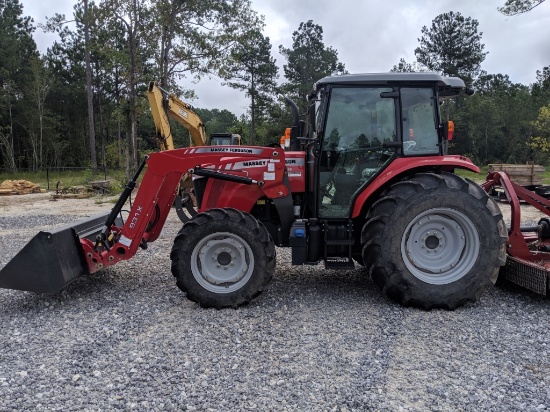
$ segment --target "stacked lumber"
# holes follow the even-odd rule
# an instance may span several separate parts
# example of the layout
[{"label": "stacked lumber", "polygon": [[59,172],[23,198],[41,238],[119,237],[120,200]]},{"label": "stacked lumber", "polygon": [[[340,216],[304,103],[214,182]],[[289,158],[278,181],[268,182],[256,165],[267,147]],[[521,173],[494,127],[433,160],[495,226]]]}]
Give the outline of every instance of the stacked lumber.
[{"label": "stacked lumber", "polygon": [[25,180],[4,180],[0,185],[0,195],[17,195],[35,193],[40,193],[44,191],[40,187],[40,186],[29,181]]},{"label": "stacked lumber", "polygon": [[527,165],[516,164],[489,164],[489,171],[503,171],[507,173],[512,182],[524,186],[533,186],[542,185],[545,169],[542,165],[526,164]]}]

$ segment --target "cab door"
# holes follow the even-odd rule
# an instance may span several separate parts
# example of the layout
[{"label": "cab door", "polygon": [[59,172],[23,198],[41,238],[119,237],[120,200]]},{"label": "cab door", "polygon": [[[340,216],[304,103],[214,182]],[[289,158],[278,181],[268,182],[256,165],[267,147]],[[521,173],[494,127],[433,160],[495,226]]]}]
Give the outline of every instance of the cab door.
[{"label": "cab door", "polygon": [[398,139],[396,131],[396,99],[381,97],[383,93],[393,92],[391,87],[333,87],[330,92],[330,97],[324,126],[322,130],[322,142],[319,161],[318,210],[319,218],[348,218],[355,198],[361,191],[396,155],[395,143]]}]

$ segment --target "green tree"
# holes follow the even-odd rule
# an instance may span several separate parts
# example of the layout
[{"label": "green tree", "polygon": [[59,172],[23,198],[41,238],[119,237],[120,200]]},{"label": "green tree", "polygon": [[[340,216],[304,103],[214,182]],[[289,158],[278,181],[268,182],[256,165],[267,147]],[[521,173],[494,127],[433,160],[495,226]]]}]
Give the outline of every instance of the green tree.
[{"label": "green tree", "polygon": [[534,160],[539,160],[546,161],[547,157],[550,152],[550,104],[540,108],[537,119],[533,123],[534,129],[534,136],[531,136],[528,143],[529,147],[539,154],[539,159]]},{"label": "green tree", "polygon": [[263,22],[255,11],[251,9],[250,0],[158,0],[153,3],[151,14],[156,17],[150,21],[145,39],[149,44],[158,74],[158,81],[161,87],[177,91],[178,96],[183,94],[177,89],[176,80],[191,75],[199,78],[204,75],[218,75],[228,61],[233,47],[250,29],[261,28]]},{"label": "green tree", "polygon": [[262,33],[258,30],[253,30],[248,33],[247,37],[234,48],[231,54],[231,65],[225,73],[225,77],[229,80],[227,83],[230,87],[240,90],[244,90],[251,101],[250,108],[251,123],[250,134],[250,144],[254,145],[257,114],[258,110],[258,102],[269,100],[276,86],[277,71],[278,71],[275,60],[271,55],[271,45],[268,37],[264,37]]},{"label": "green tree", "polygon": [[479,75],[474,82],[473,86],[476,92],[482,94],[503,93],[507,91],[512,85],[508,75],[498,74],[489,74],[485,71],[481,71]]},{"label": "green tree", "polygon": [[138,120],[141,100],[146,86],[145,72],[147,56],[151,51],[144,46],[149,33],[154,14],[150,3],[136,0],[103,0],[99,6],[102,12],[101,16],[105,24],[110,24],[116,26],[116,21],[124,26],[125,55],[121,62],[125,87],[125,103],[127,107],[128,123],[128,131],[127,135],[128,145],[124,147],[128,150],[126,157],[126,172],[129,177],[131,172],[136,169],[140,159],[138,136]]},{"label": "green tree", "polygon": [[321,26],[310,21],[300,23],[298,30],[293,32],[293,43],[291,48],[285,48],[283,45],[279,46],[279,50],[282,56],[286,57],[287,63],[283,66],[287,83],[283,84],[282,90],[294,97],[298,99],[297,104],[303,111],[306,106],[306,97],[311,91],[314,83],[318,80],[326,76],[339,73],[345,73],[345,65],[338,60],[338,54],[336,50],[331,47],[327,47],[323,42],[323,30]]},{"label": "green tree", "polygon": [[503,7],[499,7],[498,10],[503,14],[507,16],[512,16],[525,13],[533,9],[543,3],[546,0],[506,0],[506,1]]},{"label": "green tree", "polygon": [[393,68],[389,71],[394,72],[422,72],[426,71],[426,69],[423,65],[418,62],[409,63],[403,58],[401,58],[398,64],[393,66]]},{"label": "green tree", "polygon": [[54,17],[47,19],[47,23],[42,27],[47,31],[58,31],[68,23],[75,22],[77,26],[77,31],[82,31],[82,38],[84,46],[84,62],[86,89],[88,124],[88,134],[90,154],[90,164],[95,170],[97,166],[96,137],[94,110],[94,93],[92,83],[91,50],[92,46],[91,27],[97,26],[97,8],[94,3],[87,0],[83,0],[77,2],[74,8],[73,20],[67,20],[64,14],[55,14]]},{"label": "green tree", "polygon": [[[71,30],[64,15],[57,15],[48,20],[45,29],[56,32],[59,37],[47,51],[45,57],[45,62],[54,80],[45,102],[51,121],[51,126],[49,132],[49,157],[46,164],[76,167],[88,166],[90,157],[89,123],[86,88],[84,36],[81,25],[77,25],[75,30]],[[77,5],[73,14],[81,14],[81,8]]]},{"label": "green tree", "polygon": [[205,125],[206,133],[209,135],[213,133],[226,133],[230,132],[233,127],[237,124],[237,118],[234,114],[229,111],[225,109],[222,110],[218,109],[199,109],[195,108],[195,110]]},{"label": "green tree", "polygon": [[421,45],[414,50],[417,60],[431,70],[450,76],[459,76],[468,82],[472,81],[480,71],[480,66],[488,52],[484,51],[484,45],[481,41],[482,33],[478,31],[478,21],[469,17],[465,18],[458,12],[450,12],[438,15],[433,21],[430,28],[423,26],[421,31],[423,36],[418,40]]},{"label": "green tree", "polygon": [[532,89],[531,91],[533,98],[537,103],[539,107],[546,105],[549,100],[550,102],[550,67],[546,66],[541,70],[536,70],[536,82],[532,85]]},{"label": "green tree", "polygon": [[33,73],[29,62],[33,59],[37,58],[38,54],[32,35],[35,29],[31,18],[23,15],[23,7],[18,0],[0,0],[0,130],[0,166],[4,165],[15,171],[18,166],[19,154],[24,152],[28,143],[27,139],[28,135],[23,123],[22,114],[31,111],[26,99],[26,85],[33,80]]},{"label": "green tree", "polygon": [[[52,88],[54,80],[51,72],[45,64],[44,60],[39,57],[35,57],[29,62],[33,73],[32,81],[26,87],[29,98],[29,103],[36,109],[33,111],[29,111],[29,115],[33,120],[28,131],[31,138],[31,143],[33,151],[34,164],[40,168],[44,167],[45,126],[46,118],[46,99]],[[37,125],[35,128],[35,117],[37,121]]]},{"label": "green tree", "polygon": [[95,134],[94,114],[92,80],[90,54],[90,25],[93,17],[90,15],[89,0],[83,0],[83,15],[80,21],[83,25],[84,33],[85,64],[87,99],[88,114],[89,124],[88,122],[89,130],[90,158],[92,168],[97,168],[97,160]]}]

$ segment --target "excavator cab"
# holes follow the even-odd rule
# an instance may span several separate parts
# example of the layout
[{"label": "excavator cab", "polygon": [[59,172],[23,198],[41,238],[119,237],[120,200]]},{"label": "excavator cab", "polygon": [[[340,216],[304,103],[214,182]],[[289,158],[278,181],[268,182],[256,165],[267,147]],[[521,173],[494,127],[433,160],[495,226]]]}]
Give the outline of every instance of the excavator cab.
[{"label": "excavator cab", "polygon": [[239,134],[225,133],[214,133],[209,136],[208,144],[206,144],[210,146],[227,145],[241,145],[241,137]]}]

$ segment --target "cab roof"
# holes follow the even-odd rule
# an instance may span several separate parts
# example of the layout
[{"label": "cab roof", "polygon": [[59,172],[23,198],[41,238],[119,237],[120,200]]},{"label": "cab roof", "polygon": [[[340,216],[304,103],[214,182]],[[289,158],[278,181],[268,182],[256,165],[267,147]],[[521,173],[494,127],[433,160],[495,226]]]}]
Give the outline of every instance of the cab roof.
[{"label": "cab roof", "polygon": [[342,85],[400,85],[435,85],[442,89],[451,89],[458,91],[465,89],[465,84],[463,80],[457,77],[446,77],[436,73],[428,72],[412,72],[408,73],[398,72],[388,72],[386,73],[375,73],[349,74],[330,76],[321,79],[317,81],[314,88],[317,90],[327,84]]}]

